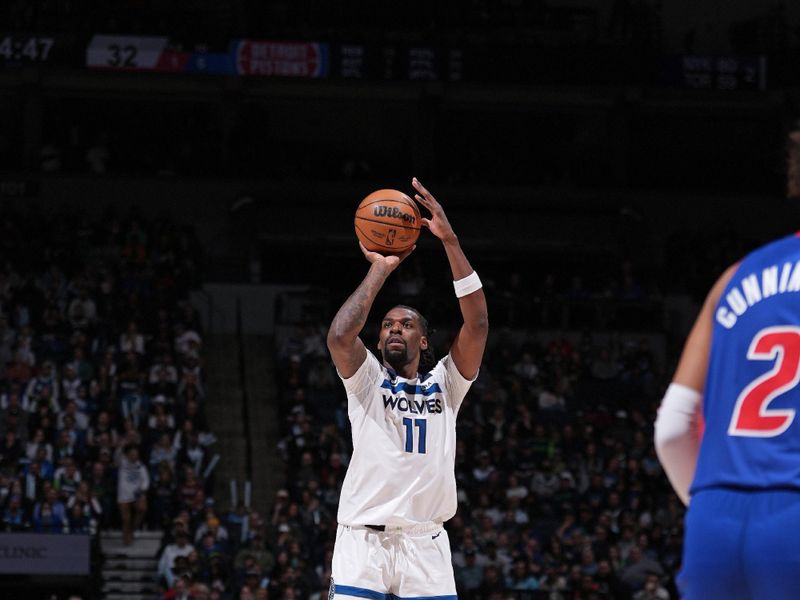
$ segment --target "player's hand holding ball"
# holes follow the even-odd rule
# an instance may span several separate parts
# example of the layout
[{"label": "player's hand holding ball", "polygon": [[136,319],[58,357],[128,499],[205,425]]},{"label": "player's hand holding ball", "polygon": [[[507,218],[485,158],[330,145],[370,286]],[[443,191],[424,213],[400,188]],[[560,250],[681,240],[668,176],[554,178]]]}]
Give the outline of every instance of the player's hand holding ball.
[{"label": "player's hand holding ball", "polygon": [[354,221],[355,230],[362,251],[369,262],[383,265],[391,272],[414,250],[421,226],[421,217],[418,206],[411,198],[399,190],[381,189],[370,194],[362,200],[357,209]]},{"label": "player's hand holding ball", "polygon": [[389,254],[385,255],[380,253],[368,250],[360,240],[359,245],[364,255],[370,263],[379,263],[388,268],[389,272],[393,271],[416,247],[415,245],[409,248],[400,254]]},{"label": "player's hand holding ball", "polygon": [[378,190],[370,194],[362,200],[357,209],[354,221],[355,229],[361,249],[368,261],[372,263],[381,262],[393,270],[414,250],[422,226],[426,227],[438,238],[443,241],[455,238],[455,234],[441,206],[416,177],[412,179],[412,185],[418,193],[414,195],[416,200],[430,211],[431,218],[423,218],[415,201],[399,190],[387,189]]}]

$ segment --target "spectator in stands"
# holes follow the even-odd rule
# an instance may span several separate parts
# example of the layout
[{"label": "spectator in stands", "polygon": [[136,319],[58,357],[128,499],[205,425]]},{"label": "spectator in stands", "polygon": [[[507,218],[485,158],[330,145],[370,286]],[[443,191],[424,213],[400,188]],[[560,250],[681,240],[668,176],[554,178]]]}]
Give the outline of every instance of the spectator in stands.
[{"label": "spectator in stands", "polygon": [[[86,357],[82,346],[78,345],[73,348],[72,355],[72,359],[69,365],[72,365],[85,388],[93,379],[95,375],[95,369],[93,365]],[[84,406],[78,406],[82,411],[86,411],[88,409]]]},{"label": "spectator in stands", "polygon": [[117,393],[118,381],[119,373],[114,348],[109,346],[105,351],[104,360],[98,368],[98,382],[100,390],[104,397],[108,398],[115,397]]},{"label": "spectator in stands", "polygon": [[155,395],[161,393],[168,397],[174,396],[178,380],[178,373],[171,356],[168,350],[160,354],[154,362],[149,372],[148,379],[148,383],[153,387],[150,394]]},{"label": "spectator in stands", "polygon": [[33,375],[33,371],[28,360],[28,354],[22,350],[18,349],[15,353],[14,358],[7,368],[5,373],[5,377],[8,381],[18,383],[23,385],[27,384]]},{"label": "spectator in stands", "polygon": [[119,452],[117,460],[118,475],[117,501],[122,520],[123,536],[123,543],[128,546],[133,542],[133,532],[140,527],[145,517],[147,508],[147,492],[150,482],[147,469],[141,462],[139,458],[139,449],[135,446],[128,446],[124,447],[124,452]]},{"label": "spectator in stands", "polygon": [[476,599],[480,597],[478,594],[483,580],[484,568],[477,564],[476,550],[471,549],[464,551],[464,566],[456,569],[456,580],[460,596],[469,599]]},{"label": "spectator in stands", "polygon": [[168,462],[163,461],[157,466],[157,470],[153,477],[153,484],[151,487],[151,500],[150,504],[152,507],[151,516],[149,522],[151,528],[156,529],[165,529],[172,515],[175,514],[177,505],[175,499],[176,487],[174,471]]},{"label": "spectator in stands", "polygon": [[0,413],[0,436],[4,436],[7,430],[14,432],[21,443],[26,443],[28,438],[28,414],[23,410],[19,404],[19,395],[13,394],[9,399],[7,408]]},{"label": "spectator in stands", "polygon": [[3,531],[8,532],[16,532],[23,531],[29,527],[23,506],[22,496],[16,494],[11,494],[6,501],[6,507],[3,512],[2,525]]},{"label": "spectator in stands", "polygon": [[175,327],[174,348],[177,354],[182,357],[198,357],[202,346],[202,340],[197,331],[186,327],[182,322],[178,322]]},{"label": "spectator in stands", "polygon": [[227,548],[229,537],[227,529],[221,524],[219,519],[211,509],[206,512],[206,520],[198,526],[195,535],[195,544],[199,543],[205,536],[210,535],[216,545],[222,548]]},{"label": "spectator in stands", "polygon": [[206,584],[199,582],[195,582],[191,587],[190,598],[193,600],[209,600],[210,596],[210,592],[209,588]]},{"label": "spectator in stands", "polygon": [[644,587],[633,595],[633,600],[670,600],[669,592],[661,585],[658,574],[653,573],[649,573],[645,581]]},{"label": "spectator in stands", "polygon": [[57,431],[56,443],[54,445],[54,462],[59,465],[64,457],[74,457],[77,459],[82,459],[84,454],[83,439],[82,433],[77,430],[74,425],[74,419],[69,415],[65,415],[63,421],[63,427]]},{"label": "spectator in stands", "polygon": [[52,486],[46,485],[44,489],[44,499],[36,503],[33,510],[32,527],[34,531],[39,532],[60,533],[65,530],[68,530],[69,524],[65,506],[58,497],[57,492]]},{"label": "spectator in stands", "polygon": [[15,338],[15,330],[9,325],[8,316],[5,314],[0,314],[0,365],[4,365],[12,360],[12,349]]},{"label": "spectator in stands", "polygon": [[67,312],[70,324],[73,330],[78,329],[85,330],[94,324],[97,315],[95,302],[89,296],[88,288],[82,286],[77,297],[74,298],[70,304]]},{"label": "spectator in stands", "polygon": [[250,557],[259,565],[264,573],[270,573],[274,567],[275,559],[266,541],[264,531],[262,527],[257,527],[253,530],[252,537],[241,546],[234,560],[234,566],[238,569],[244,568],[247,558]]},{"label": "spectator in stands", "polygon": [[[204,447],[200,444],[199,437],[199,433],[193,429],[190,421],[186,421],[184,428],[183,435],[179,437],[176,436],[176,443],[181,444],[177,456],[178,463],[184,465],[190,465],[196,474],[201,474],[207,465],[208,461]],[[190,425],[187,429],[186,424]]]},{"label": "spectator in stands", "polygon": [[94,422],[87,428],[87,443],[90,448],[97,448],[100,443],[100,436],[104,434],[106,435],[111,446],[116,446],[118,443],[118,433],[115,427],[112,425],[110,413],[106,409],[101,409],[94,418]]},{"label": "spectator in stands", "polygon": [[45,360],[42,364],[41,368],[38,374],[29,381],[25,389],[24,401],[30,411],[33,412],[37,401],[43,394],[43,390],[47,387],[49,393],[47,397],[50,399],[52,408],[57,411],[59,407],[59,387],[55,371],[54,364],[51,360]]},{"label": "spectator in stands", "polygon": [[[89,422],[89,417],[78,409],[78,402],[74,399],[68,399],[63,410],[59,412],[56,421],[57,428],[62,429],[67,429],[68,425],[74,429],[76,437],[75,440],[81,447],[85,445],[85,433],[88,428]],[[64,398],[68,397],[65,393]]]},{"label": "spectator in stands", "polygon": [[162,463],[165,463],[171,472],[175,470],[175,460],[178,452],[173,445],[168,432],[165,432],[158,436],[158,442],[150,451],[150,471],[154,478],[160,470]]},{"label": "spectator in stands", "polygon": [[174,579],[173,583],[167,591],[163,595],[163,600],[192,600],[192,596],[190,594],[190,582],[188,578],[183,576],[179,576]]},{"label": "spectator in stands", "polygon": [[78,397],[78,390],[82,384],[82,382],[78,376],[77,370],[75,364],[69,363],[65,366],[63,376],[61,382],[61,404],[64,405],[68,401],[75,401]]},{"label": "spectator in stands", "polygon": [[88,481],[82,481],[78,486],[77,490],[69,499],[66,506],[68,510],[77,504],[80,508],[82,513],[88,519],[88,523],[93,533],[102,519],[104,510],[100,499],[95,491],[91,489]]},{"label": "spectator in stands", "polygon": [[657,576],[663,576],[663,569],[657,561],[644,555],[641,548],[637,545],[633,545],[630,550],[628,558],[628,566],[624,569],[620,575],[621,579],[632,591],[642,590],[649,575],[654,574]]},{"label": "spectator in stands", "polygon": [[22,443],[17,436],[16,427],[13,429],[7,429],[4,436],[2,444],[0,444],[0,470],[13,473],[16,469],[20,459],[24,456],[24,451]]},{"label": "spectator in stands", "polygon": [[[539,585],[538,579],[531,573],[527,562],[523,559],[518,559],[514,564],[512,571],[506,578],[505,587],[509,590],[519,592],[532,591],[538,589]],[[526,598],[526,594],[519,594],[519,597]],[[533,596],[527,595],[528,599]]]},{"label": "spectator in stands", "polygon": [[62,459],[61,464],[55,471],[53,478],[53,484],[54,488],[58,493],[61,500],[66,501],[77,492],[82,477],[80,472],[76,466],[75,460],[72,456],[67,456]]},{"label": "spectator in stands", "polygon": [[197,399],[189,397],[185,397],[182,404],[177,407],[177,422],[185,424],[188,420],[192,425],[192,429],[200,435],[208,431],[208,424]]},{"label": "spectator in stands", "polygon": [[133,353],[140,355],[144,355],[145,349],[145,342],[144,337],[138,330],[137,322],[132,320],[128,322],[126,331],[120,335],[118,346],[119,351],[126,354]]},{"label": "spectator in stands", "polygon": [[202,382],[202,374],[198,361],[192,356],[184,356],[182,363],[180,379],[176,392],[177,399],[186,402],[190,400],[202,400],[204,393]]},{"label": "spectator in stands", "polygon": [[54,387],[47,385],[43,386],[36,394],[26,397],[25,401],[28,405],[28,411],[32,413],[42,414],[40,410],[44,409],[50,412],[50,416],[57,415],[62,408],[56,399],[61,396],[58,391],[61,387],[56,380]]},{"label": "spectator in stands", "polygon": [[485,567],[482,580],[478,589],[480,598],[491,598],[498,594],[502,594],[505,588],[505,584],[502,578],[499,568],[495,564],[490,564]]},{"label": "spectator in stands", "polygon": [[174,534],[175,539],[174,543],[167,545],[164,549],[159,560],[158,569],[158,575],[164,578],[168,587],[173,587],[177,575],[173,571],[175,559],[180,556],[187,557],[195,550],[189,540],[189,535],[187,531],[182,529],[177,529]]},{"label": "spectator in stands", "polygon": [[180,506],[184,508],[190,507],[194,501],[198,492],[202,492],[203,487],[201,482],[198,478],[196,473],[191,465],[181,463],[183,471],[182,480],[179,482],[177,490],[177,499]]},{"label": "spectator in stands", "polygon": [[90,533],[92,528],[91,508],[84,512],[84,506],[76,503],[69,508],[67,508],[68,520],[68,527],[64,530],[73,533]]}]

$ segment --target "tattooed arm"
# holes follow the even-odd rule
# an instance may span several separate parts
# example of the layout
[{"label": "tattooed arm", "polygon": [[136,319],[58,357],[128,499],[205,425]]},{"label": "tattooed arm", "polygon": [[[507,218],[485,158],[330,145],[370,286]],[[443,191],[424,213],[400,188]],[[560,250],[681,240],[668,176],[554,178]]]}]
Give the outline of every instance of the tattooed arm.
[{"label": "tattooed arm", "polygon": [[398,256],[386,256],[366,250],[362,244],[361,249],[367,260],[371,263],[369,271],[363,281],[345,302],[334,317],[327,336],[327,344],[335,365],[342,377],[347,378],[351,377],[363,363],[366,357],[366,348],[358,335],[364,326],[371,307],[378,293],[391,272],[413,251],[414,247]]}]

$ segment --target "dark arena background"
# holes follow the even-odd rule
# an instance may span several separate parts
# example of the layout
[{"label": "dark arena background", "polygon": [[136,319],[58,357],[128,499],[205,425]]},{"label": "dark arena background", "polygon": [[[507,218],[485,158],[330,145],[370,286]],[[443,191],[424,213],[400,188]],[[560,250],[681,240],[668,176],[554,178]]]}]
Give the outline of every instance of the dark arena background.
[{"label": "dark arena background", "polygon": [[[759,244],[797,229],[798,206],[786,197],[786,137],[800,114],[800,4],[756,1],[585,0],[313,3],[296,1],[5,0],[0,7],[0,597],[12,599],[327,599],[339,492],[352,448],[345,396],[324,342],[330,319],[368,270],[352,229],[358,201],[377,188],[411,191],[410,178],[417,175],[441,202],[486,290],[491,326],[483,367],[459,414],[456,471],[460,506],[448,529],[459,596],[465,600],[677,600],[684,512],[658,463],[652,443],[655,412],[704,295],[725,267]],[[444,356],[461,319],[442,245],[424,230],[417,249],[389,279],[361,336],[373,349],[382,312],[400,299],[427,315],[437,356]],[[132,510],[133,540],[124,540],[117,470],[133,445],[150,478],[144,513]]]}]

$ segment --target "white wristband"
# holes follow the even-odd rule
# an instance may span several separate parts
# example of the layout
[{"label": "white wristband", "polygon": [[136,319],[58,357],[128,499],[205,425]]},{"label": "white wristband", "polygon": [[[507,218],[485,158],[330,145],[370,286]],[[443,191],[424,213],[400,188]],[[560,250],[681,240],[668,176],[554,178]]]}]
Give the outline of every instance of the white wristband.
[{"label": "white wristband", "polygon": [[460,298],[470,294],[482,288],[481,280],[474,270],[471,274],[459,280],[453,281],[456,296]]}]

